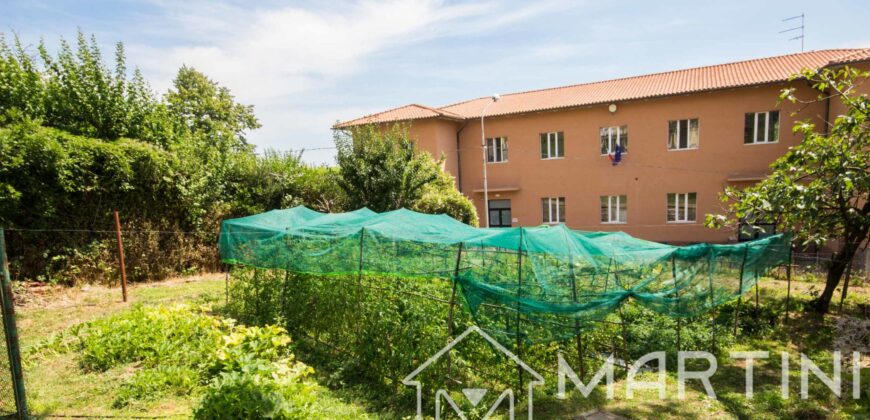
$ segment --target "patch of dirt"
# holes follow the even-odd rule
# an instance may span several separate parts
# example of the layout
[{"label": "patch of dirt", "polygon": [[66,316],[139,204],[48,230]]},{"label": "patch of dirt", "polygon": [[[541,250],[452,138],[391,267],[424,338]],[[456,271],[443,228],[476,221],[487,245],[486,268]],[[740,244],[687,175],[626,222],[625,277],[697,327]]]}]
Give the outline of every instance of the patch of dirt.
[{"label": "patch of dirt", "polygon": [[[835,336],[833,345],[833,349],[841,351],[844,360],[851,364],[852,352],[859,352],[865,354],[870,353],[870,319],[865,319],[848,316],[842,316],[836,321],[835,328]],[[861,363],[861,367],[870,367],[870,360],[864,358]]]},{"label": "patch of dirt", "polygon": [[[120,286],[91,285],[87,284],[79,286],[70,287],[50,284],[41,282],[25,282],[14,290],[15,306],[22,308],[43,308],[48,309],[53,308],[91,306],[103,305],[106,299],[114,300],[111,295],[116,295],[118,303],[122,300],[122,291]],[[170,287],[222,275],[218,273],[206,273],[197,275],[178,277],[173,277],[159,281],[132,284],[128,285],[128,292],[133,290],[147,288]]]}]

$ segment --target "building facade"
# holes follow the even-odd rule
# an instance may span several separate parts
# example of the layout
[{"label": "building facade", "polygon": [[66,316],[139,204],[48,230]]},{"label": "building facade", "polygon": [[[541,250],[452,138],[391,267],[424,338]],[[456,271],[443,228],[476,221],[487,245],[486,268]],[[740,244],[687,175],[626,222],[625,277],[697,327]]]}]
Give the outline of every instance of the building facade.
[{"label": "building facade", "polygon": [[[804,80],[789,81],[789,77],[802,69],[847,65],[869,69],[870,48],[817,51],[550,89],[504,95],[496,100],[487,96],[439,108],[410,105],[338,124],[338,130],[361,124],[405,124],[418,146],[436,157],[445,156],[445,169],[456,177],[459,189],[474,201],[482,224],[497,227],[564,223],[574,229],[603,231],[620,230],[639,238],[668,243],[730,242],[746,237],[735,230],[712,230],[704,227],[704,215],[723,211],[719,196],[726,186],[746,186],[763,179],[770,164],[802,139],[790,129],[796,121],[810,120],[822,129],[842,111],[831,100],[799,105],[778,100],[782,88],[793,87],[801,99],[818,96]],[[484,200],[484,164],[486,168],[488,200]]]}]

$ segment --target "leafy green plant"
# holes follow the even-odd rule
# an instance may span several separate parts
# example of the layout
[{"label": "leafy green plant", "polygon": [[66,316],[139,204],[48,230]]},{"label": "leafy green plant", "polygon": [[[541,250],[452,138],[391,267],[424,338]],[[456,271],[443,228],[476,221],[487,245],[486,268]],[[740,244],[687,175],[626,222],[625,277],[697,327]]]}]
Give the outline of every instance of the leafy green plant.
[{"label": "leafy green plant", "polygon": [[302,419],[311,417],[311,407],[315,401],[314,386],[302,380],[312,372],[312,368],[300,363],[293,363],[289,358],[277,362],[267,363],[260,361],[243,365],[240,370],[222,372],[207,388],[200,403],[194,411],[194,418],[203,419],[270,418],[277,419]]},{"label": "leafy green plant", "polygon": [[171,307],[159,306],[155,307],[141,306],[124,313],[91,322],[78,329],[80,364],[86,370],[103,371],[116,366],[132,362],[139,362],[144,367],[155,367],[161,365],[189,366],[202,369],[210,366],[224,334],[229,331],[232,324],[228,321],[217,319],[183,304]]},{"label": "leafy green plant", "polygon": [[198,372],[190,367],[170,365],[161,365],[156,367],[138,370],[133,377],[121,385],[113,403],[113,407],[122,408],[132,404],[145,403],[155,401],[168,394],[179,396],[191,395],[199,386],[200,378]]}]

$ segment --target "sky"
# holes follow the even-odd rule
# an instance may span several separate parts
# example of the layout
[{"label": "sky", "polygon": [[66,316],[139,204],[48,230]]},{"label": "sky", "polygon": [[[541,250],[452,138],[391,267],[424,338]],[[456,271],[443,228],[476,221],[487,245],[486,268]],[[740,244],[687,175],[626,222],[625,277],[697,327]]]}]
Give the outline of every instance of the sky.
[{"label": "sky", "polygon": [[776,55],[800,52],[800,41],[788,41],[799,32],[778,33],[800,24],[798,20],[782,22],[784,18],[805,13],[805,50],[870,47],[870,2],[862,1],[625,1],[541,0],[530,2],[495,0],[460,2],[429,0],[359,1],[113,0],[0,0],[0,30],[8,36],[15,32],[34,54],[40,38],[55,49],[60,38],[75,39],[77,29],[96,36],[104,53],[112,52],[115,41],[125,43],[128,67],[139,67],[157,93],[165,93],[181,64],[193,66],[232,91],[239,102],[252,105],[263,126],[248,136],[259,150],[303,151],[303,159],[311,164],[333,163],[332,124],[414,102],[436,107],[474,98]]}]

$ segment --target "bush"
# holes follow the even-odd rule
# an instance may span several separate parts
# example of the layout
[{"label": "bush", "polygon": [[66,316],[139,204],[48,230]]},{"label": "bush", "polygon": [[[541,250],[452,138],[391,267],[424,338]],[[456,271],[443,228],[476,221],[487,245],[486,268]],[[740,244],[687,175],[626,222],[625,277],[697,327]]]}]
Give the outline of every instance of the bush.
[{"label": "bush", "polygon": [[193,416],[198,419],[236,419],[245,418],[306,419],[311,417],[311,408],[315,401],[314,386],[301,380],[313,370],[301,363],[294,363],[286,360],[269,364],[263,363],[249,363],[240,371],[223,372],[209,385],[200,403],[194,411]]},{"label": "bush", "polygon": [[[236,326],[233,320],[214,317],[188,305],[170,306],[141,306],[126,312],[74,327],[74,339],[60,339],[44,347],[70,347],[77,351],[81,368],[91,371],[102,371],[129,363],[137,363],[138,371],[121,386],[113,404],[117,408],[140,402],[153,401],[166,394],[189,395],[211,382],[198,412],[207,417],[218,411],[241,415],[256,413],[263,415],[272,413],[279,418],[297,418],[310,405],[311,385],[302,383],[301,379],[313,372],[311,368],[295,361],[289,350],[290,338],[283,328],[269,325],[261,327]],[[226,411],[224,406],[232,401],[239,403],[239,411]]]},{"label": "bush", "polygon": [[160,306],[140,306],[126,312],[81,325],[77,331],[79,342],[80,364],[84,369],[92,371],[103,371],[122,364],[139,361],[143,367],[155,367],[163,365],[189,366],[195,368],[210,368],[224,334],[230,331],[231,322],[216,319],[184,304],[170,307]]}]

